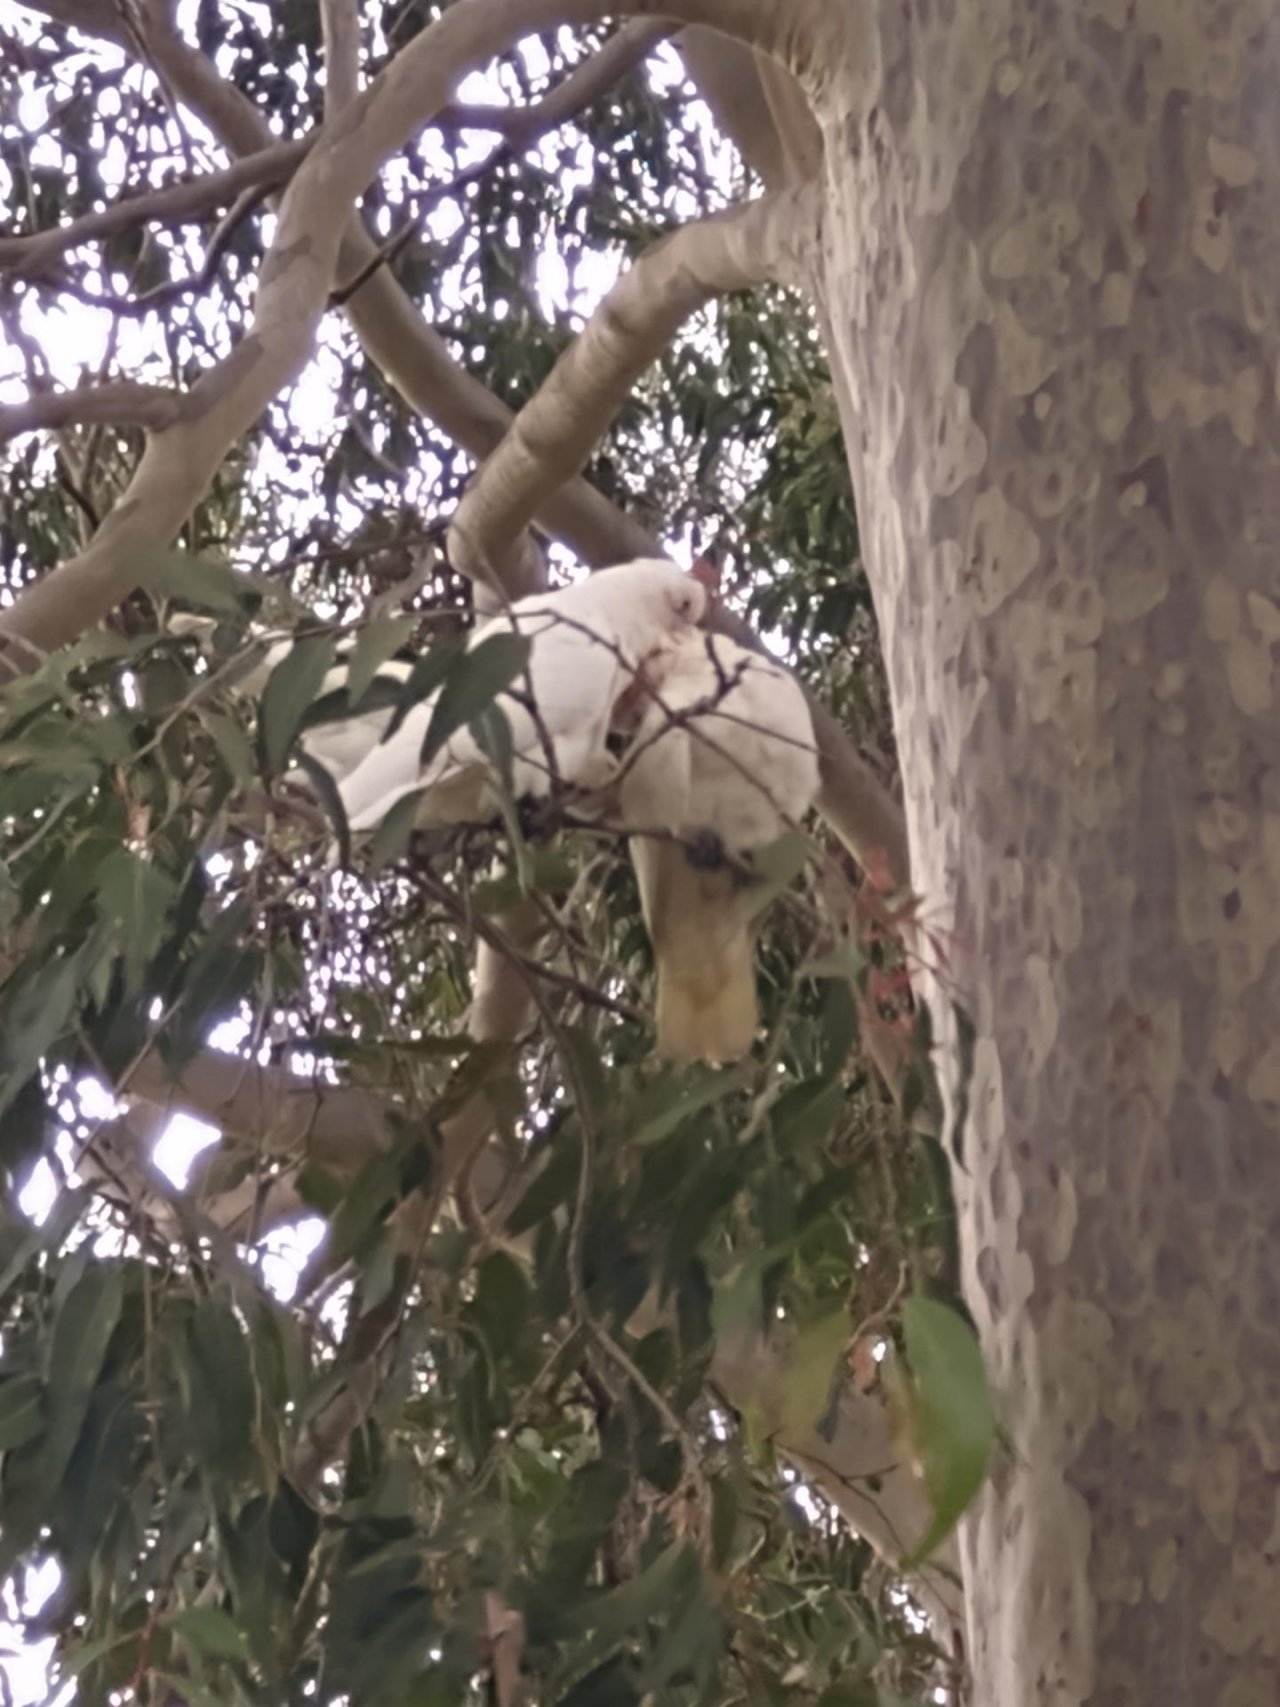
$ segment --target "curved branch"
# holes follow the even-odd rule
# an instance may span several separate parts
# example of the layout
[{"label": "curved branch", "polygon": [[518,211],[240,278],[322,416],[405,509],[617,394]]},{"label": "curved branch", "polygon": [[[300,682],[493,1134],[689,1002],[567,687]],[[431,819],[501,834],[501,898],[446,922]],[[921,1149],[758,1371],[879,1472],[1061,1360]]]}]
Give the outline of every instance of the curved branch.
[{"label": "curved branch", "polygon": [[675,26],[666,22],[633,21],[614,32],[601,47],[535,102],[525,105],[490,105],[451,103],[440,110],[432,122],[446,132],[470,129],[498,132],[513,149],[525,146],[570,121],[618,83],[647,56],[654,46],[671,35]]},{"label": "curved branch", "polygon": [[297,142],[258,147],[225,169],[150,192],[117,198],[110,206],[54,228],[24,236],[0,238],[0,271],[14,272],[20,277],[41,272],[67,250],[143,223],[157,222],[176,223],[198,219],[218,207],[233,203],[243,191],[254,188],[269,189],[288,181],[316,140],[311,136]]},{"label": "curved branch", "polygon": [[689,73],[721,130],[728,136],[768,190],[816,177],[822,161],[822,137],[802,91],[784,67],[743,43],[726,40],[721,34],[696,26],[682,31],[676,43]]},{"label": "curved branch", "polygon": [[182,395],[166,387],[128,382],[118,382],[68,391],[34,395],[20,403],[0,406],[0,444],[26,433],[44,428],[91,423],[122,426],[140,426],[157,433],[173,425],[185,407]]},{"label": "curved branch", "polygon": [[283,1067],[269,1067],[209,1049],[201,1051],[174,1078],[154,1051],[142,1057],[129,1076],[126,1094],[160,1110],[165,1116],[186,1110],[217,1126],[227,1136],[271,1156],[306,1154],[322,1164],[340,1171],[360,1164],[371,1150],[389,1142],[386,1104],[375,1092],[350,1086],[337,1086],[306,1078]]},{"label": "curved branch", "polygon": [[449,533],[449,560],[476,580],[487,579],[492,561],[537,513],[539,492],[578,473],[642,372],[663,353],[679,326],[698,309],[722,293],[795,274],[805,238],[816,232],[817,195],[807,187],[779,193],[677,229],[641,254],[604,299],[580,335],[571,344],[460,502]]}]

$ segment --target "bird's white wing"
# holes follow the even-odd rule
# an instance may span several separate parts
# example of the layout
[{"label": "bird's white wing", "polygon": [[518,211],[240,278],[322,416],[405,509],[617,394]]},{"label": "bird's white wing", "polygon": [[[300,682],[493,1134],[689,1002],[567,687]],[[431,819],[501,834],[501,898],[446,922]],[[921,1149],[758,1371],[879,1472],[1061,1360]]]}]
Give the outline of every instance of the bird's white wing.
[{"label": "bird's white wing", "polygon": [[[678,631],[688,631],[700,615],[706,598],[701,588],[670,562],[645,560],[602,570],[583,580],[549,592],[527,596],[477,631],[470,644],[513,629],[533,640],[528,672],[498,699],[512,729],[515,796],[546,795],[554,777],[588,791],[603,789],[615,769],[605,744],[616,702],[631,681],[633,666]],[[496,807],[488,782],[488,763],[466,728],[457,731],[424,771],[419,759],[434,705],[430,701],[412,711],[393,737],[380,744],[343,784],[343,796],[352,830],[369,830],[405,794],[424,789],[418,821],[436,824],[491,816]]]},{"label": "bird's white wing", "polygon": [[723,639],[694,636],[672,650],[655,700],[640,723],[629,768],[626,759],[619,794],[623,822],[633,833],[630,848],[658,970],[657,1029],[660,1052],[678,1060],[731,1061],[749,1050],[758,1022],[755,977],[756,907],[742,863],[805,814],[818,792],[818,767],[811,720],[800,687],[783,669]]},{"label": "bird's white wing", "polygon": [[[604,743],[620,666],[612,650],[544,612],[516,609],[477,630],[473,646],[489,635],[514,629],[532,639],[529,668],[497,701],[507,718],[512,735],[514,791],[517,797],[547,795],[554,777],[583,788],[602,787],[613,767]],[[467,728],[458,729],[424,770],[419,759],[436,701],[435,695],[412,710],[393,736],[376,746],[344,782],[341,791],[353,832],[374,828],[396,802],[410,792],[425,790],[417,821],[428,825],[486,819],[497,807],[488,785],[488,762]]]},{"label": "bird's white wing", "polygon": [[[321,763],[340,786],[377,749],[393,713],[392,707],[382,706],[374,710],[360,711],[314,726],[305,732],[299,740],[303,750]],[[344,660],[329,671],[323,681],[319,698],[346,686],[348,665]],[[376,680],[389,679],[403,683],[410,675],[411,665],[398,660],[392,660],[379,667]]]}]

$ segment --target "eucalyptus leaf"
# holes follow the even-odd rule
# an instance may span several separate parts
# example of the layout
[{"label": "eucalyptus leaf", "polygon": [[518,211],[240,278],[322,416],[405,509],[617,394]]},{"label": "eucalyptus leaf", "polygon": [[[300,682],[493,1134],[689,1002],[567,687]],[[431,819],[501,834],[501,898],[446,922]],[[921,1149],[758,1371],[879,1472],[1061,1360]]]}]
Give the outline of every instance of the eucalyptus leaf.
[{"label": "eucalyptus leaf", "polygon": [[348,668],[346,690],[349,703],[353,709],[358,708],[378,671],[413,635],[418,622],[411,615],[374,617],[362,627],[352,649]]},{"label": "eucalyptus leaf", "polygon": [[978,1343],[972,1329],[957,1312],[932,1299],[916,1295],[905,1302],[902,1313],[905,1347],[912,1392],[912,1435],[933,1513],[933,1520],[907,1561],[913,1566],[929,1556],[950,1533],[981,1487],[997,1442],[994,1406]]},{"label": "eucalyptus leaf", "polygon": [[533,642],[527,637],[502,631],[467,649],[453,664],[436,701],[422,745],[420,761],[425,768],[456,731],[476,718],[527,668]]},{"label": "eucalyptus leaf", "polygon": [[335,641],[327,635],[309,635],[297,640],[271,673],[263,690],[259,726],[261,748],[267,772],[272,776],[282,773],[305,713],[319,694],[336,654]]}]

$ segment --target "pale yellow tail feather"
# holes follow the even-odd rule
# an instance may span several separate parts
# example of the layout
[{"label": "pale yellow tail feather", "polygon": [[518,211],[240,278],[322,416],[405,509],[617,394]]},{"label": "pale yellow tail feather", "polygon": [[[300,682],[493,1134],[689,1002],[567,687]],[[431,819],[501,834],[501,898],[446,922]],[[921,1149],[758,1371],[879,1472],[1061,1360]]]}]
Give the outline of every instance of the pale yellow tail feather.
[{"label": "pale yellow tail feather", "polygon": [[715,946],[715,950],[699,968],[671,967],[659,956],[656,1010],[658,1052],[681,1065],[700,1060],[720,1064],[735,1061],[750,1051],[759,1023],[752,933],[746,930]]}]

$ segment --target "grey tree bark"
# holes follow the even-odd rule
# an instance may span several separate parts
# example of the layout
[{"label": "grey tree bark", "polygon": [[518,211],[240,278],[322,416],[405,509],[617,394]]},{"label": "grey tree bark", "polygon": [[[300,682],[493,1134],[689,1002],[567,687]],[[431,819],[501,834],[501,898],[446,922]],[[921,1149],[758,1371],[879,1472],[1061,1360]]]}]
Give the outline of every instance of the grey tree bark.
[{"label": "grey tree bark", "polygon": [[1276,719],[1280,511],[1277,320],[1280,315],[1280,16],[1262,0],[888,0],[860,7],[845,63],[802,73],[826,140],[827,221],[814,285],[831,330],[866,548],[889,663],[914,867],[925,918],[946,920],[950,961],[921,982],[940,1020],[955,984],[979,1032],[963,1163],[956,1171],[967,1289],[1012,1443],[963,1534],[975,1700],[983,1707],[1135,1707],[1193,1700],[1208,1707],[1260,1707],[1277,1699],[1280,1574],[1280,725]]}]

